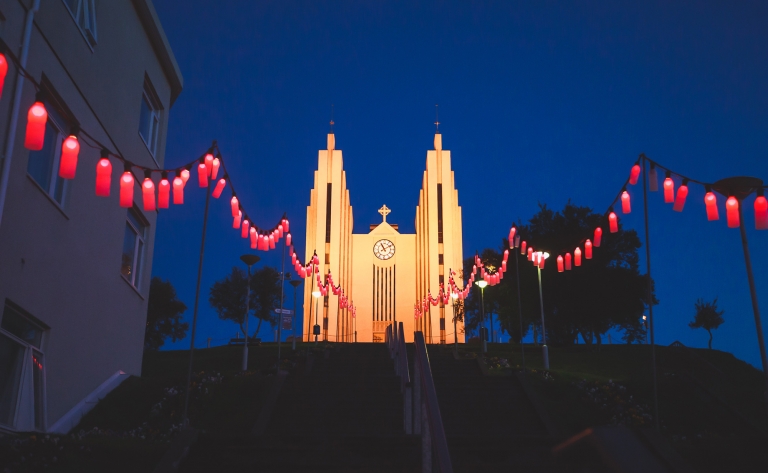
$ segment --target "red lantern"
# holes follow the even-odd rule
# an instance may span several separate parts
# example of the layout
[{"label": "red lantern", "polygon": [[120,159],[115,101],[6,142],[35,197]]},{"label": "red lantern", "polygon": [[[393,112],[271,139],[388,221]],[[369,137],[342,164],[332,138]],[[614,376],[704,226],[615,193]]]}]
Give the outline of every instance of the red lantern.
[{"label": "red lantern", "polygon": [[612,210],[609,215],[609,224],[610,232],[615,234],[618,230],[618,220],[616,215]]},{"label": "red lantern", "polygon": [[242,213],[239,209],[237,214],[233,219],[233,228],[235,229],[239,229],[241,225]]},{"label": "red lantern", "polygon": [[258,238],[257,244],[257,248],[258,250],[262,250],[264,251],[268,249],[268,243],[265,247],[264,236],[262,235],[258,235],[257,240]]},{"label": "red lantern", "polygon": [[204,158],[204,163],[206,167],[207,176],[210,177],[212,176],[214,158],[212,154],[208,153],[207,153]]},{"label": "red lantern", "polygon": [[527,251],[527,257],[528,261],[532,261],[533,255],[533,248],[531,247],[529,247]]},{"label": "red lantern", "polygon": [[675,199],[674,198],[674,183],[669,174],[665,179],[663,185],[664,191],[664,195],[665,203],[673,203]]},{"label": "red lantern", "polygon": [[737,228],[740,226],[739,211],[739,202],[734,196],[730,196],[726,201],[727,219],[727,223],[729,228]]},{"label": "red lantern", "polygon": [[539,254],[539,261],[538,263],[539,269],[544,269],[545,265],[546,258],[544,258],[542,254]]},{"label": "red lantern", "polygon": [[69,135],[62,143],[62,149],[60,161],[59,176],[65,179],[72,179],[75,177],[76,169],[80,147],[77,137],[73,135]]},{"label": "red lantern", "polygon": [[687,181],[686,179],[678,189],[676,197],[673,208],[674,211],[681,212],[683,210],[688,192]]},{"label": "red lantern", "polygon": [[593,247],[592,243],[588,238],[585,243],[585,248],[584,255],[586,259],[592,259],[592,247]]},{"label": "red lantern", "polygon": [[178,175],[174,178],[173,185],[173,203],[178,205],[179,204],[183,204],[184,198],[184,182],[183,178]]},{"label": "red lantern", "polygon": [[571,253],[566,253],[565,258],[565,270],[568,271],[572,269],[572,258]]},{"label": "red lantern", "polygon": [[143,201],[144,211],[153,211],[156,209],[155,200],[155,196],[154,192],[155,188],[154,183],[150,177],[145,177],[142,185]]},{"label": "red lantern", "polygon": [[30,150],[37,151],[41,150],[44,143],[45,131],[48,115],[43,103],[37,100],[30,108],[28,112],[28,120],[25,138],[25,147]]},{"label": "red lantern", "polygon": [[557,264],[558,272],[564,272],[564,261],[562,256],[558,256],[557,259]]},{"label": "red lantern", "polygon": [[657,172],[655,166],[655,164],[651,163],[649,173],[649,189],[652,193],[658,191],[658,181]]},{"label": "red lantern", "polygon": [[232,195],[234,196],[231,199],[231,209],[232,215],[233,217],[237,216],[239,209],[239,202],[236,196]]},{"label": "red lantern", "polygon": [[7,74],[8,68],[8,64],[5,56],[0,53],[0,99],[2,96],[2,91],[4,83],[5,78]]},{"label": "red lantern", "polygon": [[527,242],[525,241],[523,241],[520,247],[521,249],[520,255],[524,255],[526,254],[526,250]]},{"label": "red lantern", "polygon": [[203,163],[199,163],[198,167],[199,187],[204,188],[204,187],[208,187],[208,171],[206,165]]},{"label": "red lantern", "polygon": [[215,157],[212,163],[211,179],[214,180],[218,177],[217,176],[220,166],[220,159]]},{"label": "red lantern", "polygon": [[181,178],[183,182],[184,187],[185,186],[190,177],[190,173],[188,169],[183,169],[181,172]]},{"label": "red lantern", "polygon": [[242,227],[241,236],[243,238],[247,238],[249,235],[250,225],[250,221],[249,223],[248,219],[244,219],[242,223]]},{"label": "red lantern", "polygon": [[96,168],[96,183],[95,192],[97,196],[108,197],[110,194],[112,167],[110,160],[106,157],[106,153],[102,152],[102,157],[98,162]]},{"label": "red lantern", "polygon": [[275,249],[275,239],[273,234],[270,234],[268,238],[269,244],[269,249]]},{"label": "red lantern", "polygon": [[283,222],[283,226],[284,232],[289,232],[289,227],[290,229],[289,222],[287,219],[284,219]]},{"label": "red lantern", "polygon": [[126,169],[121,177],[120,182],[120,206],[126,208],[131,208],[133,205],[133,191],[134,179],[132,174],[130,170],[130,166],[126,164]]},{"label": "red lantern", "polygon": [[169,208],[170,190],[170,184],[167,178],[167,172],[163,171],[161,179],[158,186],[158,208]]},{"label": "red lantern", "polygon": [[514,240],[516,232],[516,227],[512,226],[509,233],[509,240],[508,238],[509,245],[512,249],[514,246]]},{"label": "red lantern", "polygon": [[574,252],[574,265],[578,267],[579,266],[581,266],[581,255],[582,255],[581,251],[579,247],[577,247]]},{"label": "red lantern", "polygon": [[641,171],[641,166],[640,168],[639,164],[635,164],[632,168],[631,170],[629,182],[632,185],[636,185]]},{"label": "red lantern", "polygon": [[623,191],[621,195],[622,212],[625,214],[629,214],[631,211],[630,196],[627,191]]},{"label": "red lantern", "polygon": [[217,198],[219,198],[224,189],[226,184],[226,180],[223,178],[218,181],[216,186],[212,194],[212,197]]},{"label": "red lantern", "polygon": [[597,227],[594,232],[594,241],[593,246],[596,247],[600,247],[601,243],[602,233],[602,229],[599,227]]},{"label": "red lantern", "polygon": [[714,193],[708,190],[705,196],[705,203],[706,207],[707,217],[709,221],[717,220],[719,219],[719,215],[716,201],[716,197]]},{"label": "red lantern", "polygon": [[278,234],[277,238],[278,240],[282,238],[284,234],[283,226],[282,223],[278,225],[277,230]]},{"label": "red lantern", "polygon": [[251,227],[249,231],[250,235],[250,247],[253,249],[257,249],[257,242],[258,244],[257,237],[257,233],[255,228]]},{"label": "red lantern", "polygon": [[291,246],[292,242],[292,237],[290,233],[288,233],[286,239],[286,245]]},{"label": "red lantern", "polygon": [[756,198],[754,204],[755,220],[756,230],[763,230],[768,229],[768,201],[764,196],[759,194]]}]

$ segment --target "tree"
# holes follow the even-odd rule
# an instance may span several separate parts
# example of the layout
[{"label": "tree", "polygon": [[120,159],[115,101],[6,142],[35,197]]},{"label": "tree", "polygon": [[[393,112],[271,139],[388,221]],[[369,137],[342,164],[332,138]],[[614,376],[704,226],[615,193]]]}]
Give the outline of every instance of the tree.
[{"label": "tree", "polygon": [[158,350],[169,336],[175,342],[184,338],[189,325],[187,322],[182,322],[182,315],[188,307],[177,298],[175,289],[169,281],[164,281],[157,277],[153,277],[150,284],[144,345],[145,349]]},{"label": "tree", "polygon": [[[231,273],[221,280],[214,282],[210,289],[209,303],[215,309],[220,319],[233,321],[239,325],[241,332],[245,335],[245,319],[247,283],[247,273],[239,267],[233,267]],[[279,274],[274,268],[266,267],[252,272],[251,277],[249,308],[250,315],[255,316],[259,321],[254,334],[258,333],[262,322],[275,323],[276,316],[273,312],[279,304],[280,291]]]},{"label": "tree", "polygon": [[724,310],[718,310],[717,305],[717,297],[711,302],[706,302],[699,298],[695,304],[695,313],[694,320],[688,324],[692,329],[703,328],[709,333],[708,349],[712,349],[712,330],[717,329],[724,321],[723,316]]}]

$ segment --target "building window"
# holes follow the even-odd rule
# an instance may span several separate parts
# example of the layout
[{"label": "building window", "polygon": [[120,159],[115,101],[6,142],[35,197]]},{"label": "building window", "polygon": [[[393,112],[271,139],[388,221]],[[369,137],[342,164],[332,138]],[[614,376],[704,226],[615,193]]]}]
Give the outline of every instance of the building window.
[{"label": "building window", "polygon": [[28,158],[27,173],[50,197],[62,207],[64,206],[65,192],[68,183],[58,173],[61,150],[66,124],[63,118],[50,103],[45,103],[48,113],[43,148],[38,151],[31,151]]},{"label": "building window", "polygon": [[97,42],[97,34],[96,11],[95,6],[96,0],[64,0],[65,5],[67,6],[73,18],[88,42],[91,46],[95,46]]},{"label": "building window", "polygon": [[140,287],[143,256],[145,244],[146,232],[148,225],[146,221],[139,211],[135,207],[128,210],[125,230],[121,269],[122,276],[133,286],[138,289]]},{"label": "building window", "polygon": [[[45,377],[43,354],[40,349],[44,332],[47,328],[15,304],[6,300],[0,324],[0,423],[11,428],[32,429],[44,431],[46,427],[45,416]],[[19,393],[32,396],[31,411],[24,407],[29,404],[19,402]]]},{"label": "building window", "polygon": [[147,77],[145,79],[142,96],[139,129],[139,133],[154,159],[156,153],[161,119],[162,107],[155,91]]}]

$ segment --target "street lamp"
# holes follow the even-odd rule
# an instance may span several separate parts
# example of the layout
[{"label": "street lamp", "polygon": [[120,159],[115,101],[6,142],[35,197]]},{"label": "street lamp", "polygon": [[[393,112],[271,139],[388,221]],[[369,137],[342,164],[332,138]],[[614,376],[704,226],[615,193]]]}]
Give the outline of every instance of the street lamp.
[{"label": "street lamp", "polygon": [[245,338],[243,355],[242,366],[241,365],[242,371],[247,371],[248,363],[248,350],[249,340],[248,325],[250,308],[249,307],[250,292],[251,272],[251,266],[255,264],[261,259],[258,255],[246,254],[239,258],[247,265],[248,271],[247,283],[246,300],[245,323]]},{"label": "street lamp", "polygon": [[[525,359],[523,337],[522,311],[521,304],[520,282],[519,271],[519,258],[518,251],[514,251],[515,255],[516,265],[517,295],[518,305],[518,311],[520,327],[520,339],[522,358],[522,364],[523,374],[525,374]],[[520,236],[518,233],[514,238],[514,248],[518,248],[520,245]]]},{"label": "street lamp", "polygon": [[481,329],[480,328],[481,337],[482,353],[487,353],[486,337],[484,333],[485,329],[484,325],[485,321],[484,308],[484,288],[488,285],[487,281],[483,280],[480,280],[475,283],[481,290],[481,298],[482,314],[481,325],[480,323]]},{"label": "street lamp", "polygon": [[[544,370],[549,370],[548,348],[546,344],[546,334],[544,318],[543,299],[541,277],[541,264],[537,264],[538,276],[540,303],[541,312],[542,332],[542,350],[544,366]],[[546,260],[550,256],[548,252],[536,252],[537,258],[535,261]]]},{"label": "street lamp", "polygon": [[294,312],[292,318],[292,350],[295,351],[296,349],[295,320],[297,313],[296,303],[297,299],[297,287],[301,284],[302,280],[291,280],[290,283],[294,288],[294,301],[293,308]]},{"label": "street lamp", "polygon": [[[319,305],[319,299],[322,294],[319,289],[312,291],[312,296],[314,297],[316,302],[315,307],[315,320],[317,323],[319,310],[318,303]],[[313,327],[313,333],[315,337],[315,344],[317,347],[318,341],[318,336],[320,333],[320,324],[315,323]]]},{"label": "street lamp", "polygon": [[456,307],[456,302],[459,296],[457,292],[451,292],[452,303],[453,313],[454,335],[454,354],[458,355],[458,335],[457,330]]},{"label": "street lamp", "polygon": [[646,334],[645,341],[647,345],[648,343],[648,338],[647,323],[647,319],[646,315],[643,315],[642,318],[643,322],[643,326],[645,330]]}]

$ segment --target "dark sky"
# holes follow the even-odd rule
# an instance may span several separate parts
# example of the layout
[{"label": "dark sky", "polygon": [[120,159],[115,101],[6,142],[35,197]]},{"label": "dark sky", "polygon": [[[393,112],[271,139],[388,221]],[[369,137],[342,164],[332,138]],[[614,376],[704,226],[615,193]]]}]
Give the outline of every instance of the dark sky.
[{"label": "dark sky", "polygon": [[[333,103],[337,149],[343,150],[357,234],[381,219],[376,210],[384,203],[393,210],[388,220],[399,224],[402,232],[411,233],[427,149],[432,149],[436,103],[439,107],[444,148],[451,150],[463,214],[465,255],[486,247],[497,247],[513,221],[531,218],[541,202],[560,209],[568,199],[603,212],[614,198],[640,152],[680,173],[708,182],[737,174],[768,178],[768,8],[766,2],[514,2],[200,1],[154,1],[185,79],[184,90],[170,113],[166,168],[190,161],[217,139],[243,204],[261,227],[272,227],[285,211],[291,219],[297,247],[303,251],[306,209],[319,149],[324,147]],[[722,198],[720,222],[706,221],[702,189],[692,185],[684,213],[673,212],[659,194],[650,194],[652,262],[659,304],[655,310],[658,343],[667,345],[677,339],[690,346],[707,346],[707,332],[688,328],[697,298],[717,299],[727,321],[715,332],[714,345],[759,366],[759,355],[739,231],[726,228]],[[205,193],[192,188],[184,205],[159,214],[153,274],[170,280],[190,308],[185,315],[191,320]],[[219,345],[237,332],[235,324],[219,321],[207,302],[209,285],[226,275],[248,248],[232,228],[227,199],[212,202],[196,346],[204,346],[209,336]],[[759,299],[768,318],[768,231],[756,232],[749,199],[746,219]],[[631,189],[634,213],[621,219],[624,225],[642,232],[642,195],[639,187]],[[268,252],[263,263],[279,266],[279,252]],[[286,306],[292,305],[292,289],[288,286]],[[188,339],[170,347],[188,347]]]}]

